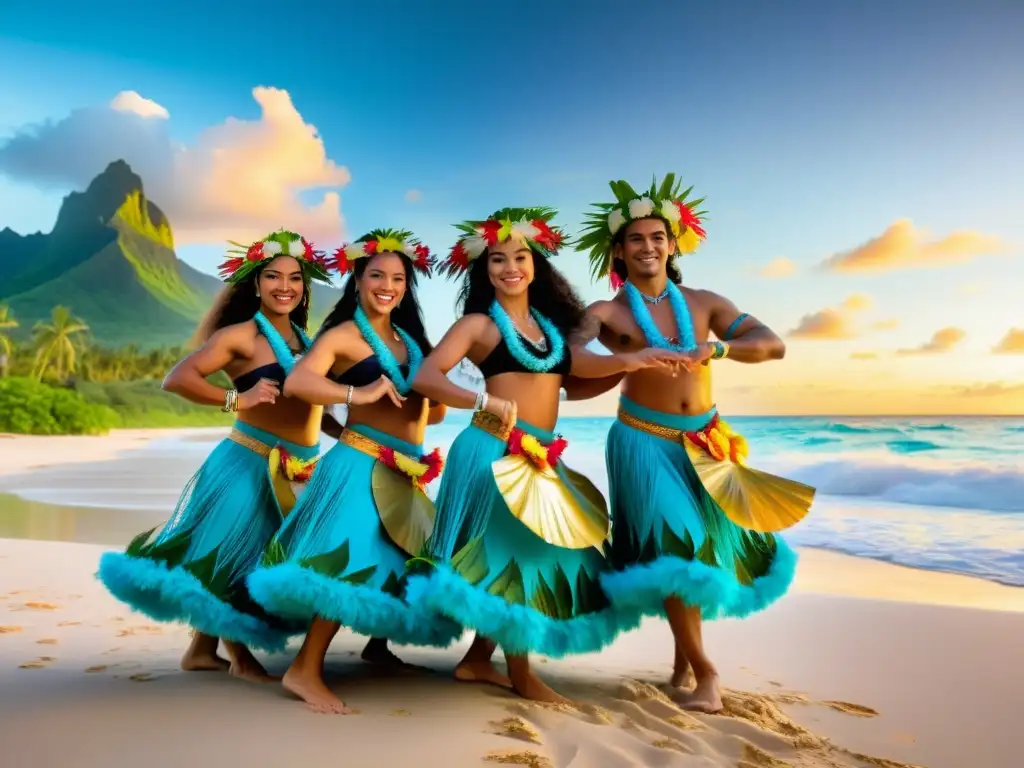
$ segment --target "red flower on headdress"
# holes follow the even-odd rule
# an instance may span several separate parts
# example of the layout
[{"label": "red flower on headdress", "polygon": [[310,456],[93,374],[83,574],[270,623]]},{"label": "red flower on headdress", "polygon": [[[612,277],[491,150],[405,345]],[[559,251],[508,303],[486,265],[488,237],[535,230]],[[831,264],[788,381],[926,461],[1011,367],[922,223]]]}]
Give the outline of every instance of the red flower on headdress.
[{"label": "red flower on headdress", "polygon": [[221,278],[223,279],[231,276],[244,264],[245,260],[243,257],[233,257],[226,260],[219,268]]},{"label": "red flower on headdress", "polygon": [[424,272],[428,272],[430,267],[430,253],[429,248],[421,244],[415,246],[414,251],[415,260],[413,260],[414,266]]},{"label": "red flower on headdress", "polygon": [[562,241],[562,237],[560,233],[554,230],[542,219],[535,219],[530,223],[539,230],[539,234],[535,237],[535,241],[543,247],[551,251],[557,250]]},{"label": "red flower on headdress", "polygon": [[343,275],[347,273],[351,266],[345,250],[345,246],[341,246],[335,250],[330,265],[339,275]]},{"label": "red flower on headdress", "polygon": [[461,270],[466,270],[469,266],[469,254],[463,246],[461,240],[452,248],[448,259],[451,264]]},{"label": "red flower on headdress", "polygon": [[702,239],[706,237],[706,232],[701,225],[700,219],[691,209],[687,204],[681,201],[676,201],[675,204],[681,216],[681,223],[693,231],[696,235]]},{"label": "red flower on headdress", "polygon": [[365,243],[363,247],[364,251],[367,255],[374,255],[377,251],[378,241],[374,240],[370,240]]},{"label": "red flower on headdress", "polygon": [[304,258],[308,261],[315,263],[319,261],[318,257],[314,248],[313,244],[308,241],[304,238],[300,238],[304,248]]},{"label": "red flower on headdress", "polygon": [[483,232],[482,236],[484,237],[488,245],[491,246],[498,244],[498,233],[502,226],[499,221],[491,219],[484,222],[482,226]]},{"label": "red flower on headdress", "polygon": [[252,244],[248,249],[245,258],[249,261],[255,262],[263,259],[264,255],[263,251],[264,247],[263,241],[259,241]]}]

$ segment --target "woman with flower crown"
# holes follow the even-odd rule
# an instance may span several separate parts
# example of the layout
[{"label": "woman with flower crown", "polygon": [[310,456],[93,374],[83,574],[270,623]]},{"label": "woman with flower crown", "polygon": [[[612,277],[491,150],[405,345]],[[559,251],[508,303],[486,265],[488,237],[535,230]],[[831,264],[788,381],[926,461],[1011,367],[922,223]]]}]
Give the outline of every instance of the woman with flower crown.
[{"label": "woman with flower crown", "polygon": [[[406,231],[375,230],[336,252],[335,264],[340,274],[352,272],[340,300],[323,324],[314,346],[285,382],[285,392],[317,405],[346,404],[348,421],[337,445],[322,459],[312,482],[268,548],[262,567],[248,578],[252,597],[272,614],[311,623],[304,644],[283,679],[284,686],[316,712],[345,714],[350,711],[322,680],[326,650],[342,624],[361,634],[405,644],[448,646],[461,632],[461,627],[428,612],[415,610],[403,600],[406,561],[420,551],[433,526],[434,506],[423,490],[442,471],[439,450],[425,454],[422,447],[426,425],[443,420],[444,406],[432,405],[411,387],[425,355],[431,352],[415,292],[416,272],[429,275],[432,259],[428,249]],[[374,654],[392,658],[385,648],[377,648]]]},{"label": "woman with flower crown", "polygon": [[[564,277],[549,262],[565,238],[551,223],[551,209],[504,209],[483,220],[459,225],[465,236],[453,247],[447,267],[449,275],[466,272],[461,294],[462,316],[424,362],[414,385],[416,390],[451,407],[475,410],[471,425],[461,432],[450,449],[437,500],[437,520],[422,557],[415,560],[406,595],[408,602],[427,607],[477,631],[478,636],[456,670],[457,679],[510,685],[520,696],[541,701],[564,701],[531,671],[528,654],[534,652],[556,657],[597,650],[612,641],[619,631],[637,625],[634,614],[611,608],[597,581],[606,566],[602,552],[610,532],[605,500],[589,480],[566,467],[559,457],[567,442],[554,433],[564,377],[599,378],[646,366],[667,365],[673,354],[655,351],[606,357],[569,347],[567,339],[584,317],[584,307]],[[487,389],[477,395],[451,382],[445,374],[466,357],[479,367]],[[499,674],[490,663],[496,645],[502,646],[508,665],[508,678]]]},{"label": "woman with flower crown", "polygon": [[[238,414],[230,435],[217,445],[183,491],[174,513],[158,534],[155,528],[135,538],[124,553],[107,553],[101,557],[98,577],[115,597],[157,621],[187,621],[196,631],[181,664],[185,670],[213,670],[229,668],[232,674],[260,681],[271,679],[248,649],[283,650],[289,636],[302,630],[267,615],[248,595],[244,580],[254,568],[295,498],[292,484],[307,480],[318,453],[323,409],[280,394],[283,381],[310,344],[305,332],[309,313],[311,280],[329,283],[325,259],[297,233],[279,231],[235,252],[220,268],[228,285],[196,334],[203,345],[176,365],[164,381],[164,388],[192,401]],[[222,370],[234,383],[227,391],[207,380]],[[224,641],[231,663],[217,656],[219,642]]]}]

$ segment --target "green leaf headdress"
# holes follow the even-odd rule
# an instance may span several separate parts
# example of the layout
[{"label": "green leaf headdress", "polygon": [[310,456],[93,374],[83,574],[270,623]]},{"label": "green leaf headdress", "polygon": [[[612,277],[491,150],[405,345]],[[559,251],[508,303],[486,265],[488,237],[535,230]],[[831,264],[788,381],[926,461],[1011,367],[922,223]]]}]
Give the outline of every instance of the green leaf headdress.
[{"label": "green leaf headdress", "polygon": [[616,202],[595,204],[596,211],[587,214],[583,233],[576,247],[578,251],[588,251],[593,279],[610,276],[613,288],[618,289],[620,282],[612,269],[614,235],[632,221],[657,216],[668,222],[679,253],[693,253],[707,234],[701,225],[705,212],[698,209],[705,198],[689,199],[693,187],[683,190],[674,173],[668,173],[659,186],[656,177],[646,193],[638,193],[624,180],[608,182]]},{"label": "green leaf headdress", "polygon": [[428,248],[408,230],[375,229],[349,244],[343,245],[335,251],[331,265],[341,276],[347,273],[354,267],[353,261],[380,253],[391,252],[403,254],[409,258],[417,270],[429,276],[435,261]]},{"label": "green leaf headdress", "polygon": [[550,223],[557,213],[554,209],[543,207],[528,208],[503,208],[482,221],[466,221],[454,226],[463,234],[452,248],[442,268],[449,278],[467,271],[470,263],[484,253],[489,246],[504,242],[511,238],[517,238],[548,257],[553,257],[568,239],[563,231]]},{"label": "green leaf headdress", "polygon": [[241,255],[229,257],[220,267],[221,278],[230,283],[241,283],[263,262],[284,255],[294,257],[299,263],[306,277],[330,285],[330,280],[327,262],[323,252],[317,251],[311,243],[297,233],[283,230],[268,235],[248,246],[231,240],[230,245],[236,246],[227,253]]}]

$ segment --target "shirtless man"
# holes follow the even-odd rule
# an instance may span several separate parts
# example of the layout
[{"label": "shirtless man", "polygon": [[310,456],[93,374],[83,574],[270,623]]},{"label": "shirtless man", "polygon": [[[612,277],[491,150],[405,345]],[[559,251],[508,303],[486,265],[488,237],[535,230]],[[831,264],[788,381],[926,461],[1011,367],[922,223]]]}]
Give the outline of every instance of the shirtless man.
[{"label": "shirtless man", "polygon": [[618,418],[610,430],[606,448],[614,538],[610,555],[615,571],[601,580],[611,600],[669,620],[675,642],[672,686],[683,687],[692,668],[696,684],[692,692],[680,691],[685,707],[714,714],[723,708],[716,669],[702,647],[701,618],[740,617],[763,608],[786,592],[795,571],[795,553],[778,537],[746,530],[732,523],[705,490],[684,447],[683,435],[718,431],[709,441],[716,458],[734,456],[739,437],[718,420],[711,389],[711,363],[727,359],[743,363],[760,363],[783,358],[786,346],[774,332],[718,294],[685,286],[673,259],[681,250],[693,251],[704,234],[697,214],[670,174],[661,186],[639,195],[623,182],[612,183],[617,202],[599,206],[578,246],[589,251],[595,277],[609,276],[623,287],[613,299],[592,304],[579,344],[597,339],[615,354],[653,346],[681,350],[688,359],[684,368],[672,373],[646,369],[603,380],[580,393],[583,382],[574,382],[573,399],[610,389],[622,380]]}]

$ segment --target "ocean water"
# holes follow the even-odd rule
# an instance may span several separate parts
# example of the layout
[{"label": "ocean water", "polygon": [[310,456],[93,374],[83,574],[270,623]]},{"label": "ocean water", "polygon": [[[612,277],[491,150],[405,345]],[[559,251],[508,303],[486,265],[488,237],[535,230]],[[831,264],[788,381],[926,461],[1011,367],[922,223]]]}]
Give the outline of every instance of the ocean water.
[{"label": "ocean water", "polygon": [[[746,437],[750,446],[749,465],[812,485],[819,491],[810,515],[784,535],[790,542],[916,567],[971,575],[1010,585],[1024,586],[1024,418],[922,418],[734,417],[729,423]],[[604,466],[604,440],[613,418],[561,418],[558,429],[570,443],[563,458],[607,494],[607,477]],[[429,428],[425,446],[446,448],[469,419],[456,411],[444,424]]]}]

